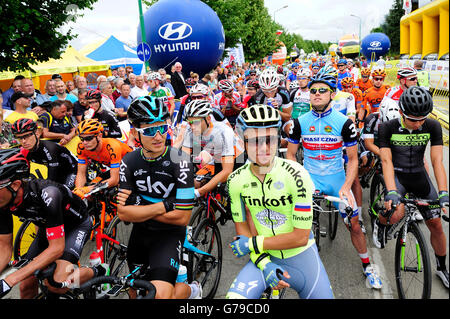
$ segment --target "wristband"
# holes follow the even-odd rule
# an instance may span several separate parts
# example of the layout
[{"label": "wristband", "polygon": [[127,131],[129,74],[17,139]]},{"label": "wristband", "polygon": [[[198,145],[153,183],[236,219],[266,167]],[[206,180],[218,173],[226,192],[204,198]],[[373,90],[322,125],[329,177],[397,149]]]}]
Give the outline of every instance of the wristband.
[{"label": "wristband", "polygon": [[251,260],[255,265],[257,267],[261,270],[263,270],[267,264],[271,262],[270,256],[268,253],[256,254],[255,252],[251,252],[250,254],[250,258]]},{"label": "wristband", "polygon": [[264,236],[254,236],[249,239],[249,248],[252,252],[253,251],[258,254],[262,253],[264,251],[263,248]]},{"label": "wristband", "polygon": [[439,194],[438,199],[441,199],[442,197],[449,196],[448,192],[446,191],[439,191]]}]

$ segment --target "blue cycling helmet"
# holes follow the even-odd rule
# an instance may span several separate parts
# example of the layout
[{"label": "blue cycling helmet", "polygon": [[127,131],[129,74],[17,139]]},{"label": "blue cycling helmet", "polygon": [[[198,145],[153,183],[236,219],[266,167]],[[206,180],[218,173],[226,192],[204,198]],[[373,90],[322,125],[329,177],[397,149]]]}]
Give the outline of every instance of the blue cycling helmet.
[{"label": "blue cycling helmet", "polygon": [[300,65],[296,62],[294,62],[291,66],[291,68],[294,68],[299,66]]},{"label": "blue cycling helmet", "polygon": [[137,127],[142,123],[151,124],[158,122],[164,122],[169,116],[169,111],[167,106],[161,99],[150,96],[144,96],[133,100],[129,107],[127,111],[128,120],[132,126]]},{"label": "blue cycling helmet", "polygon": [[332,90],[336,90],[337,85],[336,74],[337,76],[336,71],[333,67],[329,66],[327,67],[323,67],[315,76],[311,78],[310,82],[308,84],[308,88],[310,88],[312,84],[317,83],[324,83],[328,85]]},{"label": "blue cycling helmet", "polygon": [[316,67],[320,68],[320,64],[316,62],[314,62],[313,64],[312,62],[311,68],[315,68]]},{"label": "blue cycling helmet", "polygon": [[347,64],[347,60],[345,59],[339,59],[337,63],[337,65],[341,64],[345,64],[346,65]]}]

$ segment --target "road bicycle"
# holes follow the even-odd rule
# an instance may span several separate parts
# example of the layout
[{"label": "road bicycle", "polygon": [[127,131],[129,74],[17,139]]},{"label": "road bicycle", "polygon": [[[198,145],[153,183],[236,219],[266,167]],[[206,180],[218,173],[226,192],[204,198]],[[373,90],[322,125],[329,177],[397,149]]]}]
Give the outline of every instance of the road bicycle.
[{"label": "road bicycle", "polygon": [[[415,211],[425,209],[441,208],[438,200],[426,200],[413,197],[410,193],[400,200],[405,206],[405,213],[401,220],[395,224],[391,225],[390,220],[395,209],[395,207],[385,215],[388,217],[385,233],[386,241],[396,237],[394,262],[395,266],[395,277],[398,295],[399,299],[429,299],[431,295],[431,290],[432,280],[431,275],[432,271],[430,257],[427,243],[420,227],[414,217]],[[376,202],[371,205],[370,212],[377,219],[379,214],[384,214],[384,196],[387,190],[383,190],[376,198]],[[448,216],[444,215],[442,219],[448,223]]]}]

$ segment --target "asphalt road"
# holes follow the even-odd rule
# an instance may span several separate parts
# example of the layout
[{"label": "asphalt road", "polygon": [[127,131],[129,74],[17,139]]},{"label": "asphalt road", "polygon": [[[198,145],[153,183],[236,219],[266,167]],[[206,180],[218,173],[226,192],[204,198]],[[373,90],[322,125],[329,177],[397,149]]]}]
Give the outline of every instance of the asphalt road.
[{"label": "asphalt road", "polygon": [[[377,268],[382,278],[383,288],[379,290],[368,288],[365,281],[359,257],[350,240],[349,234],[342,222],[339,223],[336,239],[331,241],[327,238],[322,238],[320,255],[331,282],[335,298],[340,299],[397,299],[397,294],[394,275],[394,249],[395,243],[392,239],[384,249],[376,249],[372,243],[371,236],[370,218],[367,213],[368,205],[368,189],[363,192],[363,217],[367,230],[366,239],[369,256],[373,265]],[[226,225],[220,227],[224,252],[222,274],[219,288],[215,298],[224,298],[235,277],[249,259],[234,257],[228,245],[232,240],[235,233],[233,222],[228,221]],[[434,273],[436,266],[434,254],[429,241],[429,231],[422,221],[420,226],[428,242],[433,272],[432,292],[431,299],[449,299],[449,292]],[[94,247],[93,242],[89,242],[85,248],[83,256],[81,260],[82,264],[86,264],[90,253]],[[449,149],[444,147],[444,161],[448,175]],[[18,288],[14,287],[12,292],[5,298],[19,298]],[[286,298],[299,298],[294,290],[288,289]],[[447,240],[448,246],[449,230],[448,223],[443,222]],[[447,267],[449,267],[449,261],[447,256]],[[435,176],[431,171],[433,181]]]}]

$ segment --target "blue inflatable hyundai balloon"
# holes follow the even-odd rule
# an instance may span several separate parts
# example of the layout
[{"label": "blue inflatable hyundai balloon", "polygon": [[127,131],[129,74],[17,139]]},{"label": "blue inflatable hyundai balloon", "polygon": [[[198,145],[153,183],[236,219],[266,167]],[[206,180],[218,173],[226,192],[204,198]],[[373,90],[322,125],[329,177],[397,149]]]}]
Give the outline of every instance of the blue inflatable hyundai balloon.
[{"label": "blue inflatable hyundai balloon", "polygon": [[[153,71],[163,67],[170,74],[171,66],[177,62],[181,63],[183,67],[183,72],[187,77],[192,71],[202,76],[212,70],[217,64],[222,56],[225,46],[225,36],[222,24],[216,13],[207,5],[199,0],[160,0],[149,8],[144,14],[144,22],[146,33],[146,41],[151,49],[151,56],[148,64]],[[139,23],[137,33],[137,42],[142,43],[141,29]]]},{"label": "blue inflatable hyundai balloon", "polygon": [[383,33],[371,33],[364,38],[361,43],[361,51],[364,56],[370,61],[372,60],[372,55],[374,55],[374,61],[377,61],[380,56],[386,55],[389,51],[391,44],[389,37]]}]

